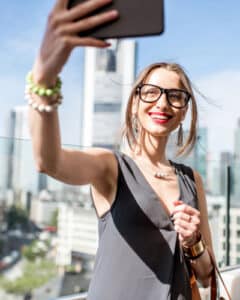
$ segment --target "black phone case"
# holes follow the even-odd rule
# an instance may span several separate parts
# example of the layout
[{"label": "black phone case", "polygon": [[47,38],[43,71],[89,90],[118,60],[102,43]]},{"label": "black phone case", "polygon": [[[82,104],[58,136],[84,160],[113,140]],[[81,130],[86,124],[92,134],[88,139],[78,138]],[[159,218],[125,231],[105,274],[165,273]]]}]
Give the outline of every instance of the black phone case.
[{"label": "black phone case", "polygon": [[[100,26],[88,31],[82,32],[78,35],[85,36],[90,36],[102,39],[114,38],[135,37],[143,36],[156,35],[163,33],[164,29],[164,13],[163,0],[113,0],[113,2],[94,12],[93,14],[111,9],[116,9],[119,13],[119,17],[118,19],[108,23]],[[69,9],[78,4],[89,0],[69,0],[68,7]]]}]

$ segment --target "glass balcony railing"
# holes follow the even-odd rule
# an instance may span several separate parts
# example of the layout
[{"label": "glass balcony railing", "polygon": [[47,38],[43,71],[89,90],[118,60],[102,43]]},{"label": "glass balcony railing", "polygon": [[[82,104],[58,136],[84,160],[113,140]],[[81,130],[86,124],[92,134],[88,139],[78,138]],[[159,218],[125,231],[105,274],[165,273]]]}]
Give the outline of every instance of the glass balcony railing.
[{"label": "glass balcony railing", "polygon": [[[0,273],[0,299],[7,299],[8,294],[20,299],[28,293],[34,294],[34,299],[48,300],[52,299],[61,300],[74,300],[86,299],[88,287],[91,277],[98,241],[97,220],[89,194],[89,186],[73,186],[64,184],[36,171],[30,141],[20,139],[0,138]],[[206,154],[194,152],[196,153],[184,161],[198,170],[202,176],[206,192],[206,198],[208,206],[209,219],[215,252],[218,263],[222,267],[229,265],[233,267],[240,264],[240,161],[227,155],[225,160],[208,160]],[[39,280],[39,271],[43,275]],[[65,147],[72,147],[70,144]],[[74,146],[74,148],[83,148]]]},{"label": "glass balcony railing", "polygon": [[66,296],[55,299],[56,300],[86,300],[87,298],[87,293],[78,293],[80,294]]}]

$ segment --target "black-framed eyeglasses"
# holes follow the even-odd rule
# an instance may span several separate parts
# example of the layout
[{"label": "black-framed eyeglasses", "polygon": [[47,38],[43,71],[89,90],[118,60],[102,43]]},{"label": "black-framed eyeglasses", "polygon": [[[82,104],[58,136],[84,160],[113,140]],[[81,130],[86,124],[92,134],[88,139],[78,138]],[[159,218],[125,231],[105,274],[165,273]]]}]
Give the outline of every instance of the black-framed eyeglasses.
[{"label": "black-framed eyeglasses", "polygon": [[181,109],[187,106],[188,103],[191,97],[190,93],[185,90],[179,89],[165,89],[159,86],[151,84],[140,84],[136,89],[136,93],[139,94],[140,99],[144,102],[150,103],[155,102],[159,100],[162,94],[166,94],[167,101],[169,105],[175,108]]}]

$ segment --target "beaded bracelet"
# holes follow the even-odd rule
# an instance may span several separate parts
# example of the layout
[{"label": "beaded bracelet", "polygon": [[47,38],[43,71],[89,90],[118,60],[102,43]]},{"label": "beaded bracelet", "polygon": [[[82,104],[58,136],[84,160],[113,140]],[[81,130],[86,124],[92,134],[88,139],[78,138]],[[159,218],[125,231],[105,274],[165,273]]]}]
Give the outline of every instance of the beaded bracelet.
[{"label": "beaded bracelet", "polygon": [[[30,106],[34,109],[40,112],[51,112],[56,109],[58,108],[58,107],[62,102],[61,85],[62,87],[61,79],[57,76],[57,81],[55,86],[51,88],[45,88],[41,86],[34,83],[33,79],[33,75],[32,71],[30,71],[27,76],[26,80],[27,82],[25,92],[25,97],[28,101],[29,106]],[[46,105],[42,103],[38,104],[35,100],[34,98],[34,94],[39,96],[42,97],[46,97],[49,103]]]},{"label": "beaded bracelet", "polygon": [[58,108],[58,107],[62,102],[62,96],[61,94],[57,95],[58,96],[53,98],[55,99],[52,99],[51,104],[46,105],[42,103],[38,104],[33,98],[33,95],[29,93],[26,93],[25,96],[26,100],[28,100],[28,104],[34,109],[40,112],[47,112],[49,113]]},{"label": "beaded bracelet", "polygon": [[33,74],[31,70],[27,75],[26,79],[27,85],[27,87],[26,85],[28,91],[34,94],[36,94],[40,96],[52,97],[54,95],[60,94],[61,90],[62,82],[60,78],[61,77],[57,77],[57,81],[54,87],[50,88],[46,88],[42,86],[35,83],[34,84],[33,78]]}]

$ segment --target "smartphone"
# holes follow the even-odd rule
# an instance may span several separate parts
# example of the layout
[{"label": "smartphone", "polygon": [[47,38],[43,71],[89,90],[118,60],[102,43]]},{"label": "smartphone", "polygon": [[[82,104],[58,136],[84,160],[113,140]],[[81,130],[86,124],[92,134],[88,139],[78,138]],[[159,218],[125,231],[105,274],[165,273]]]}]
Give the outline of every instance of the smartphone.
[{"label": "smartphone", "polygon": [[[93,12],[93,14],[106,11],[112,9],[116,9],[119,13],[119,18],[111,22],[104,24],[93,29],[88,31],[82,32],[78,35],[85,36],[90,36],[102,39],[135,37],[155,35],[158,35],[164,32],[164,13],[163,0],[113,0],[113,2]],[[68,5],[69,10],[76,5],[89,0],[69,0]]]}]

